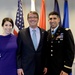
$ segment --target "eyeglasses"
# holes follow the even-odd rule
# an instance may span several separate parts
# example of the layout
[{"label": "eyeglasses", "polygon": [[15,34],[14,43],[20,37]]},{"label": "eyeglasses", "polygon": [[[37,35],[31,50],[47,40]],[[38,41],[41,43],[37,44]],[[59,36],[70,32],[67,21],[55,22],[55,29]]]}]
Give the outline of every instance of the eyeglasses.
[{"label": "eyeglasses", "polygon": [[27,17],[30,19],[34,18],[35,19],[39,17],[34,17],[36,16],[32,17]]}]

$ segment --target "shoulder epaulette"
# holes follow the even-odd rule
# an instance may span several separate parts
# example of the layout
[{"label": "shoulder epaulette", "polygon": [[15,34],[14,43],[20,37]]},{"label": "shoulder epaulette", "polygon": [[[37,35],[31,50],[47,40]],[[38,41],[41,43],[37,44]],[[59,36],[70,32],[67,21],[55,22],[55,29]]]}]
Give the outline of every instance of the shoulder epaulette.
[{"label": "shoulder epaulette", "polygon": [[69,28],[65,28],[65,30],[69,30]]}]

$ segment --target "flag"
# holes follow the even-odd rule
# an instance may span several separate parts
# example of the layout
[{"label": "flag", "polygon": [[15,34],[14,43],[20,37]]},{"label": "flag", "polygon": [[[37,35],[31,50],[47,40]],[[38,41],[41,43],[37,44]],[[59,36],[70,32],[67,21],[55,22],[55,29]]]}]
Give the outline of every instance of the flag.
[{"label": "flag", "polygon": [[66,0],[64,2],[64,13],[63,26],[65,28],[69,28],[69,16],[68,5],[68,1]]},{"label": "flag", "polygon": [[69,74],[72,75],[72,73]]},{"label": "flag", "polygon": [[40,27],[46,30],[46,13],[45,4],[45,0],[42,0],[41,6],[41,10],[39,23],[39,27]]},{"label": "flag", "polygon": [[23,15],[22,2],[21,0],[18,0],[18,7],[16,16],[15,25],[14,29],[15,28],[14,30],[14,34],[17,35],[18,31],[24,28],[24,22]]},{"label": "flag", "polygon": [[31,11],[35,11],[35,0],[31,0]]},{"label": "flag", "polygon": [[[58,13],[60,16],[60,11],[58,1],[59,0],[55,0],[54,3],[54,11]],[[60,17],[60,26],[61,24],[61,15]]]},{"label": "flag", "polygon": [[55,0],[54,5],[54,11],[59,13],[60,15],[60,12],[59,5],[57,0]]}]

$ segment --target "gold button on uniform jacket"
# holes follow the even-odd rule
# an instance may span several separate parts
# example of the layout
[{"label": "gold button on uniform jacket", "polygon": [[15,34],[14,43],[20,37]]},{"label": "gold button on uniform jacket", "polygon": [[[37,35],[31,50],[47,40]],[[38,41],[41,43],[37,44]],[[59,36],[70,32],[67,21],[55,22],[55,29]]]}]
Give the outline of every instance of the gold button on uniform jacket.
[{"label": "gold button on uniform jacket", "polygon": [[47,45],[47,52],[48,50],[47,54],[48,52],[47,56],[48,60],[48,65],[47,63],[48,68],[49,72],[48,70],[48,75],[59,75],[61,71],[62,70],[68,73],[69,74],[71,72],[73,60],[74,58],[74,42],[72,34],[70,30],[67,30],[59,26],[54,35],[51,35],[51,30],[52,29],[48,30]]}]

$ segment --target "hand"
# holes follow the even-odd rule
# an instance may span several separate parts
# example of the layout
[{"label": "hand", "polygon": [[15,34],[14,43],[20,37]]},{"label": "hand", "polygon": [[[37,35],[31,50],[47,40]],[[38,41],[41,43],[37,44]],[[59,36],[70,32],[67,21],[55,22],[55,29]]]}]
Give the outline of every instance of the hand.
[{"label": "hand", "polygon": [[43,71],[44,73],[44,75],[47,73],[47,68],[45,67]]},{"label": "hand", "polygon": [[23,69],[17,69],[17,74],[20,75],[24,75]]},{"label": "hand", "polygon": [[63,71],[61,71],[60,75],[67,75],[69,74]]}]

